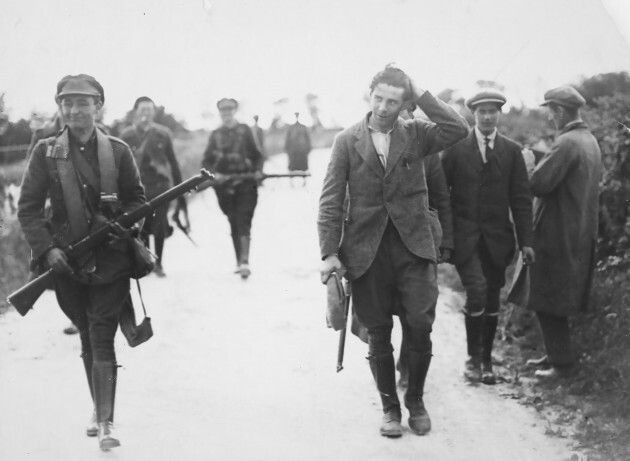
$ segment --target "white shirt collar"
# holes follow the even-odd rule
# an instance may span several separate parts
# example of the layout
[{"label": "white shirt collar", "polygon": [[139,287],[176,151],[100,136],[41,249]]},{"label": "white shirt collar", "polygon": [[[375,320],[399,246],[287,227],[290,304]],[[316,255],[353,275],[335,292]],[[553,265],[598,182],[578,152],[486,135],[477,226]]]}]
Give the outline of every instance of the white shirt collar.
[{"label": "white shirt collar", "polygon": [[476,136],[479,142],[485,144],[485,139],[483,138],[489,138],[489,142],[491,146],[492,147],[498,131],[495,127],[494,131],[489,135],[485,135],[479,130],[477,126],[475,126],[475,130]]}]

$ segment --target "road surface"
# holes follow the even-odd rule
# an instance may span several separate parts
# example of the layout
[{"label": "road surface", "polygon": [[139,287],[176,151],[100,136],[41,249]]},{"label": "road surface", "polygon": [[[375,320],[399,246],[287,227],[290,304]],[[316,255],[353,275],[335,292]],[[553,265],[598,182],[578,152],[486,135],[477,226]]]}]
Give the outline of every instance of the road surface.
[{"label": "road surface", "polygon": [[[190,210],[196,248],[178,232],[167,241],[164,262],[167,278],[148,277],[142,281],[143,292],[156,335],[147,343],[131,350],[120,333],[116,339],[120,366],[115,425],[123,446],[108,453],[100,452],[96,441],[83,434],[92,409],[81,362],[78,336],[65,336],[61,330],[68,324],[48,292],[24,319],[13,311],[0,318],[0,460],[14,461],[157,460],[282,460],[320,460],[563,461],[571,458],[570,441],[545,436],[545,425],[532,410],[499,396],[495,388],[466,386],[461,377],[465,351],[463,321],[452,305],[456,295],[442,288],[433,338],[435,355],[427,382],[425,401],[434,425],[431,434],[420,438],[406,431],[402,439],[392,440],[379,436],[380,404],[366,361],[366,345],[348,334],[345,368],[339,375],[335,372],[337,335],[324,327],[325,289],[319,282],[319,261],[315,220],[319,193],[329,150],[312,152],[313,175],[306,188],[291,188],[285,179],[268,180],[261,191],[252,234],[251,279],[244,283],[232,271],[235,265],[227,222],[220,213],[212,190],[207,190],[193,201]],[[265,168],[272,172],[286,169],[286,157],[277,156]]]}]

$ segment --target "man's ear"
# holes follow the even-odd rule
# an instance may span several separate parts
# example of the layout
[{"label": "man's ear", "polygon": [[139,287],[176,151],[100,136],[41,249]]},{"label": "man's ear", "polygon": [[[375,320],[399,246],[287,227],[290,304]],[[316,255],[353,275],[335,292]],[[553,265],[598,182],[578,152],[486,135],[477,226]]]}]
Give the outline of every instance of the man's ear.
[{"label": "man's ear", "polygon": [[103,102],[99,99],[97,101],[96,99],[96,104],[95,104],[98,111],[100,111],[101,110],[103,106]]}]

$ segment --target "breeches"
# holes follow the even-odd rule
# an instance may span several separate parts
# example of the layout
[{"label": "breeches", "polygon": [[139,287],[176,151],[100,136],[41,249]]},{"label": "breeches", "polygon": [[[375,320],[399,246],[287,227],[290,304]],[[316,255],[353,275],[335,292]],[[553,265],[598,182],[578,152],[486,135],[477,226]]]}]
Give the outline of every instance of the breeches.
[{"label": "breeches", "polygon": [[54,285],[58,302],[63,312],[78,328],[80,335],[83,354],[92,354],[94,361],[106,361],[115,362],[114,339],[118,326],[119,318],[125,303],[131,302],[129,290],[130,290],[129,278],[122,278],[110,283],[101,285],[88,285],[80,283],[69,277],[60,275],[55,277]]},{"label": "breeches", "polygon": [[500,304],[500,291],[505,283],[505,271],[506,267],[496,265],[493,261],[488,249],[485,241],[482,237],[479,241],[475,250],[469,259],[464,263],[456,265],[456,268],[466,292],[466,302],[464,307],[466,315],[480,315],[485,312],[486,315],[498,315]]},{"label": "breeches", "polygon": [[430,353],[432,348],[430,335],[435,317],[435,310],[438,296],[436,263],[421,258],[408,251],[391,220],[387,226],[374,260],[366,273],[352,282],[352,300],[358,319],[368,330],[369,352],[371,356],[387,354],[393,350],[391,343],[391,332],[393,325],[392,315],[399,314],[409,349],[421,353]]},{"label": "breeches", "polygon": [[215,190],[221,210],[228,218],[233,236],[245,236],[249,237],[251,232],[251,224],[257,203],[258,193],[256,184],[250,181],[246,181],[235,186],[215,188]]}]

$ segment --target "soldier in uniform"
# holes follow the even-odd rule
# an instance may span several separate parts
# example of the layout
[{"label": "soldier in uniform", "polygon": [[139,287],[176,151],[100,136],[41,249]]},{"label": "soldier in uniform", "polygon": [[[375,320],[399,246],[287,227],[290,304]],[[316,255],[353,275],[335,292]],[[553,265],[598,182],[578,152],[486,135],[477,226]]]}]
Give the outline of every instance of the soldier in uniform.
[{"label": "soldier in uniform", "polygon": [[[95,127],[96,116],[104,101],[104,89],[91,75],[65,76],[57,85],[56,100],[67,126],[56,135],[41,141],[36,145],[25,170],[18,207],[18,218],[28,243],[32,249],[32,269],[38,271],[52,268],[54,275],[54,287],[59,305],[64,313],[79,329],[83,361],[94,406],[93,417],[87,429],[87,436],[97,436],[101,449],[107,450],[120,444],[113,431],[114,405],[117,377],[117,369],[114,339],[123,307],[130,302],[130,278],[133,262],[128,231],[114,225],[110,242],[77,261],[69,261],[63,249],[69,244],[89,234],[90,230],[104,221],[141,206],[146,200],[139,174],[131,152],[124,142],[106,135]],[[46,197],[50,197],[52,213],[49,220],[44,213]]]},{"label": "soldier in uniform", "polygon": [[[497,132],[502,105],[507,101],[501,92],[490,89],[480,91],[466,102],[474,115],[476,124],[467,138],[445,151],[442,158],[443,165],[451,195],[454,229],[454,254],[453,261],[466,291],[465,324],[467,338],[468,358],[465,364],[465,377],[470,381],[494,384],[496,379],[492,366],[491,353],[497,327],[500,303],[500,291],[505,283],[505,271],[513,257],[515,248],[514,227],[524,260],[531,264],[535,259],[532,247],[532,200],[526,168],[520,145]],[[509,221],[511,211],[515,226]]]},{"label": "soldier in uniform", "polygon": [[[288,155],[289,162],[288,167],[289,171],[308,171],[308,156],[311,150],[311,140],[308,128],[299,121],[299,112],[295,112],[295,123],[288,128],[285,141],[285,149]],[[303,186],[306,186],[306,177],[303,177]],[[293,183],[291,178],[291,185]]]},{"label": "soldier in uniform", "polygon": [[[221,210],[228,217],[237,264],[236,272],[245,280],[250,274],[249,260],[251,225],[258,198],[258,186],[262,176],[263,157],[256,145],[251,129],[245,124],[240,123],[234,118],[239,105],[235,99],[222,98],[217,104],[223,124],[211,134],[203,157],[202,166],[215,174],[215,190]],[[252,174],[246,178],[233,177],[240,174]]]},{"label": "soldier in uniform", "polygon": [[264,158],[268,157],[267,156],[264,145],[264,130],[258,125],[259,119],[259,115],[253,115],[254,124],[252,127],[252,131],[256,145]]},{"label": "soldier in uniform", "polygon": [[[466,136],[467,125],[453,109],[417,87],[402,70],[389,66],[374,77],[370,86],[370,102],[372,109],[361,121],[336,136],[320,199],[318,223],[321,256],[324,261],[321,271],[322,282],[326,282],[333,272],[344,274],[351,281],[353,301],[358,319],[368,329],[368,360],[381,398],[383,413],[380,434],[387,437],[398,437],[402,435],[400,402],[397,394],[391,333],[395,308],[399,308],[408,344],[406,352],[409,371],[409,381],[404,401],[409,413],[408,426],[414,434],[424,435],[431,429],[431,421],[423,400],[424,385],[432,355],[431,334],[438,292],[436,267],[441,239],[441,230],[436,212],[429,210],[423,157],[435,154]],[[399,115],[407,101],[414,101],[431,120],[399,120]],[[345,194],[349,194],[349,209],[344,220]]]},{"label": "soldier in uniform", "polygon": [[[148,97],[144,96],[137,99],[134,104],[134,124],[122,132],[120,136],[131,148],[138,166],[148,201],[154,198],[182,181],[181,171],[173,149],[172,136],[168,128],[154,122],[156,108],[153,100]],[[169,203],[154,211],[156,212],[145,221],[141,235],[147,246],[149,246],[149,236],[154,235],[154,247],[157,260],[154,272],[160,277],[164,277],[163,263],[163,254],[164,244],[169,232],[168,214]],[[187,219],[187,207],[185,197],[178,197],[175,215],[182,210]]]}]

